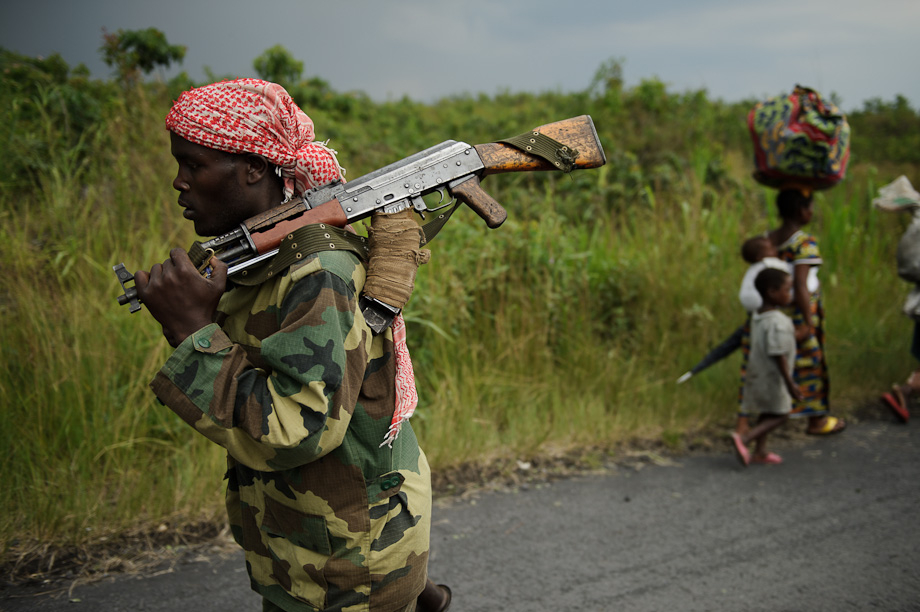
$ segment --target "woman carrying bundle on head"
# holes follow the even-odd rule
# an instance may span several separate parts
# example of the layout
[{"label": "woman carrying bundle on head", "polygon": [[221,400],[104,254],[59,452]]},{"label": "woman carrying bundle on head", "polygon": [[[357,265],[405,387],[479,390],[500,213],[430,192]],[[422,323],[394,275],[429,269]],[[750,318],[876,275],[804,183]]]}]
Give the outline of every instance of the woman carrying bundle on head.
[{"label": "woman carrying bundle on head", "polygon": [[802,230],[813,218],[813,196],[808,188],[783,188],[775,198],[781,223],[767,234],[776,247],[778,258],[792,266],[793,286],[793,301],[786,311],[795,324],[797,350],[793,376],[804,397],[794,403],[792,415],[809,418],[806,433],[816,435],[836,434],[846,428],[846,423],[841,419],[829,415],[829,380],[825,354],[824,332],[825,328],[818,269],[823,262],[815,236]]}]

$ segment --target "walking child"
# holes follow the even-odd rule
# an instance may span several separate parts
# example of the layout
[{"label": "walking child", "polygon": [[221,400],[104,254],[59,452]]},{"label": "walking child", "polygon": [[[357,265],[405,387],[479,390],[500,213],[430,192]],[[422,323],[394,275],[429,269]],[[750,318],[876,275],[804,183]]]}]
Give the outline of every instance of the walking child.
[{"label": "walking child", "polygon": [[[788,420],[793,399],[800,400],[803,394],[793,380],[792,373],[796,352],[795,329],[791,319],[780,310],[792,303],[792,277],[788,272],[774,268],[766,268],[757,275],[754,284],[762,300],[762,305],[751,317],[750,349],[743,392],[742,409],[745,414],[758,415],[757,423],[744,434],[732,433],[735,455],[744,466],[754,463],[759,464],[778,464],[783,461],[780,456],[767,450],[767,439],[769,434]],[[748,446],[753,441],[755,446],[753,452],[749,451]]]},{"label": "walking child", "polygon": [[789,270],[789,265],[777,258],[777,248],[764,233],[745,240],[741,248],[741,256],[749,265],[741,282],[739,293],[739,299],[748,316],[745,322],[739,330],[741,347],[743,356],[741,367],[741,387],[739,391],[739,412],[736,425],[736,432],[743,435],[749,430],[749,417],[743,407],[743,387],[746,375],[747,359],[750,348],[751,315],[759,310],[762,305],[762,299],[754,284],[755,279],[761,271],[767,268],[774,268],[785,271]]}]

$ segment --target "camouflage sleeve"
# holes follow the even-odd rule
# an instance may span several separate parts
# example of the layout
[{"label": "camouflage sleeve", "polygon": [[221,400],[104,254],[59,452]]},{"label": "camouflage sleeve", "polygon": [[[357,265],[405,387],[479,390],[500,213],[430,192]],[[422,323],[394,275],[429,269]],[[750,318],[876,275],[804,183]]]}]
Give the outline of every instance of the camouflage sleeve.
[{"label": "camouflage sleeve", "polygon": [[350,421],[366,369],[370,335],[355,327],[356,296],[353,288],[335,274],[321,269],[293,282],[277,306],[278,313],[264,312],[259,316],[278,316],[281,328],[261,342],[262,369],[254,367],[242,346],[235,344],[217,324],[209,325],[183,341],[150,384],[160,400],[206,437],[226,448],[236,460],[256,470],[270,471],[287,469],[313,461],[340,445]]}]

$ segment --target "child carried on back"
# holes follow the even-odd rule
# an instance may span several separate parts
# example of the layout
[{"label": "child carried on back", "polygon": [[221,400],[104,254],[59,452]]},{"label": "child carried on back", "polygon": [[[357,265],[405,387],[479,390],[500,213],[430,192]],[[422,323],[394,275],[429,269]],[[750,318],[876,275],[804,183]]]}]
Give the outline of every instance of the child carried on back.
[{"label": "child carried on back", "polygon": [[[742,399],[742,410],[745,414],[758,415],[757,423],[744,434],[731,433],[736,457],[745,467],[751,463],[764,464],[778,464],[783,461],[780,456],[767,450],[767,435],[787,421],[792,408],[792,398],[801,399],[802,395],[791,376],[796,354],[795,330],[791,319],[779,309],[792,303],[792,277],[787,271],[771,267],[765,267],[757,273],[753,283],[762,303],[751,316],[750,353],[748,359]],[[756,443],[753,453],[746,446],[752,442]]]},{"label": "child carried on back", "polygon": [[777,249],[766,235],[759,235],[746,240],[743,244],[741,250],[742,258],[750,265],[742,280],[739,292],[739,299],[745,310],[749,313],[755,312],[760,308],[762,300],[760,293],[756,290],[754,282],[758,274],[765,268],[773,268],[788,271],[789,265],[777,258]]}]

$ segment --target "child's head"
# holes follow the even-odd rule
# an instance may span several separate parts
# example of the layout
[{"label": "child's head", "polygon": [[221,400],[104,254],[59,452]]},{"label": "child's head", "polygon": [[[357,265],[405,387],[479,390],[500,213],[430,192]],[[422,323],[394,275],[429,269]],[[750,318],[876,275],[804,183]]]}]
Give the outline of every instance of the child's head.
[{"label": "child's head", "polygon": [[806,189],[791,188],[782,190],[777,194],[776,203],[779,216],[784,220],[789,221],[795,221],[803,225],[810,222],[813,214],[813,197],[811,191]]},{"label": "child's head", "polygon": [[777,251],[770,239],[766,236],[756,236],[747,240],[742,244],[741,255],[745,261],[752,264],[758,262],[767,257],[776,257]]},{"label": "child's head", "polygon": [[761,271],[755,279],[754,284],[763,301],[763,306],[788,306],[792,301],[792,277],[788,272],[778,269],[768,267]]}]

